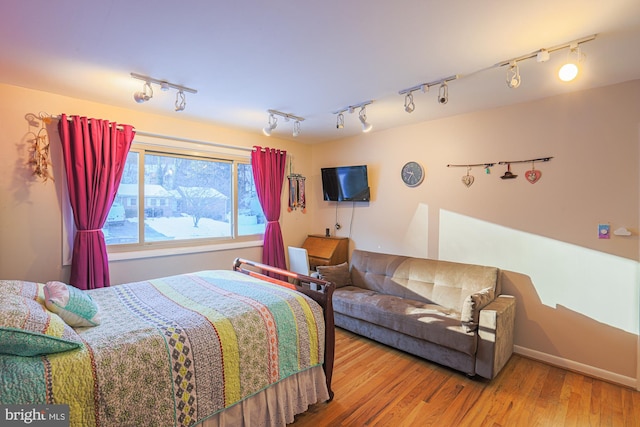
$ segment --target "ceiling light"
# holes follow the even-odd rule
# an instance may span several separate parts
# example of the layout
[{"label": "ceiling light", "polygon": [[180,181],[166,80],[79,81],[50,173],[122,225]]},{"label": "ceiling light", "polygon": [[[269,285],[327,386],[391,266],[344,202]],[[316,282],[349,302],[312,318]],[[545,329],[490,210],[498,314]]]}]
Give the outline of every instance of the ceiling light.
[{"label": "ceiling light", "polygon": [[567,58],[567,62],[560,69],[558,73],[559,77],[562,81],[567,82],[574,80],[577,76],[579,71],[578,65],[583,59],[583,55],[578,44],[572,44],[568,53]]},{"label": "ceiling light", "polygon": [[156,79],[148,76],[135,73],[131,73],[131,77],[144,81],[143,91],[134,93],[134,98],[136,102],[141,103],[148,101],[153,97],[153,90],[151,84],[152,83],[159,85],[162,91],[167,91],[171,88],[178,90],[176,97],[175,106],[175,111],[179,112],[184,110],[186,106],[186,102],[185,91],[193,94],[197,93],[197,90],[163,80]]},{"label": "ceiling light", "polygon": [[408,92],[405,96],[404,108],[407,113],[411,113],[415,110],[415,106],[413,98],[412,92]]},{"label": "ceiling light", "polygon": [[521,82],[521,78],[519,72],[519,67],[516,61],[513,61],[509,67],[507,71],[507,77],[506,81],[509,88],[518,88]]},{"label": "ceiling light", "polygon": [[137,103],[143,103],[150,100],[153,96],[153,90],[149,81],[147,81],[143,86],[143,91],[141,92],[135,92],[134,94],[134,98]]},{"label": "ceiling light", "polygon": [[366,133],[372,130],[372,125],[365,120],[367,119],[366,112],[366,107],[362,106],[359,113],[359,120],[361,121],[362,125],[362,132]]},{"label": "ceiling light", "polygon": [[271,115],[270,113],[268,124],[263,130],[264,135],[269,136],[271,136],[271,132],[277,127],[277,119],[273,113]]},{"label": "ceiling light", "polygon": [[448,101],[448,86],[446,81],[443,81],[439,88],[438,101],[441,104],[446,104]]},{"label": "ceiling light", "polygon": [[186,98],[184,92],[180,90],[180,92],[179,90],[176,95],[175,108],[175,112],[179,112],[184,110],[186,106]]},{"label": "ceiling light", "polygon": [[301,129],[301,122],[305,120],[303,117],[299,117],[295,115],[281,112],[281,111],[269,109],[268,111],[269,115],[269,122],[267,126],[263,129],[263,133],[267,136],[270,136],[272,131],[277,127],[277,116],[284,118],[285,122],[289,122],[290,120],[294,120],[293,127],[293,136],[296,137],[300,135]]},{"label": "ceiling light", "polygon": [[362,124],[363,128],[362,132],[369,132],[373,128],[371,124],[367,123],[366,119],[367,119],[365,107],[375,101],[369,100],[356,104],[345,107],[332,113],[337,115],[336,128],[339,129],[344,129],[344,113],[347,112],[352,113],[358,108],[360,108],[359,119]]}]

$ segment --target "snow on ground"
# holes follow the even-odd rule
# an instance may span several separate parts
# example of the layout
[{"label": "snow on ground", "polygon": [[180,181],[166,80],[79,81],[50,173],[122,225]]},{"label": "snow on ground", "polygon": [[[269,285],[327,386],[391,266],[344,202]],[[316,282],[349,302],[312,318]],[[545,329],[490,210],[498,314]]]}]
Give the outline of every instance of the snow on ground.
[{"label": "snow on ground", "polygon": [[201,218],[198,223],[198,227],[194,227],[194,223],[192,217],[167,217],[149,218],[145,220],[145,224],[160,233],[168,237],[176,239],[184,239],[216,237],[227,237],[231,235],[231,231],[230,224],[225,222],[217,221],[207,218]]},{"label": "snow on ground", "polygon": [[[198,227],[194,227],[192,217],[186,216],[181,217],[168,217],[150,218],[146,219],[145,224],[160,233],[170,238],[177,239],[207,238],[218,237],[227,237],[231,236],[231,227],[229,223],[218,221],[208,218],[201,218],[198,223]],[[246,221],[240,221],[239,230],[239,235],[260,234],[264,232],[265,224],[242,224]]]}]

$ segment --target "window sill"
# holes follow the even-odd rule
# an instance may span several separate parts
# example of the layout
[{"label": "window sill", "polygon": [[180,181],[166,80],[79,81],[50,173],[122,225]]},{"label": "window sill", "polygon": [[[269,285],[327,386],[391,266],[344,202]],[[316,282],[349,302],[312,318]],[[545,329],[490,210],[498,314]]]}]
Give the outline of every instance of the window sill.
[{"label": "window sill", "polygon": [[221,244],[215,244],[174,248],[167,248],[146,250],[122,252],[108,252],[108,258],[109,262],[137,259],[160,257],[179,255],[192,254],[206,252],[213,252],[233,249],[254,247],[263,246],[263,240],[253,240],[251,241],[236,242]]}]

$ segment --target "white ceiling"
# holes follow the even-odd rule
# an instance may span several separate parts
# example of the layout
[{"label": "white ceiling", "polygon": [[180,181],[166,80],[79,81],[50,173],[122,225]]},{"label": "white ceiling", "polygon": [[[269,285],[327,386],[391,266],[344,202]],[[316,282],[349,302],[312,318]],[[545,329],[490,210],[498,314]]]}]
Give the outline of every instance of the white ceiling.
[{"label": "white ceiling", "polygon": [[[245,129],[260,134],[268,119],[268,108],[304,117],[300,141],[310,143],[340,138],[361,132],[357,114],[345,114],[345,129],[337,130],[335,110],[374,99],[366,111],[375,131],[387,128],[640,78],[640,0],[538,0],[534,1],[460,0],[328,0],[314,1],[270,0],[227,1],[73,0],[42,1],[6,0],[0,6],[0,81],[112,105]],[[518,89],[507,88],[505,67],[491,67],[496,63],[594,34],[599,36],[581,47],[587,58],[579,78],[570,84],[558,81],[557,70],[567,55],[567,49],[552,54],[549,62],[539,63],[533,58],[519,63],[522,83]],[[188,94],[185,112],[174,112],[175,91],[162,92],[154,85],[154,99],[137,105],[132,96],[144,83],[129,76],[131,71],[199,90],[195,95]],[[427,93],[415,92],[415,112],[406,114],[400,90],[457,74],[463,77],[449,84],[449,103],[437,104],[437,85]],[[274,135],[291,139],[292,124],[280,120]]]}]

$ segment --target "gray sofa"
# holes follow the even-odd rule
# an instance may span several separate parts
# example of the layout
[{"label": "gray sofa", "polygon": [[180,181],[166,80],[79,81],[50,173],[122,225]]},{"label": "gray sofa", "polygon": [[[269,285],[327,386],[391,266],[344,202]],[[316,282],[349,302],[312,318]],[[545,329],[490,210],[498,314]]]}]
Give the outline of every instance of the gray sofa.
[{"label": "gray sofa", "polygon": [[476,375],[489,379],[493,379],[504,366],[512,354],[516,302],[514,296],[502,295],[499,268],[354,250],[350,265],[318,267],[319,276],[335,283],[338,287],[333,296],[335,325],[353,332],[426,359],[463,372],[470,376]]}]

